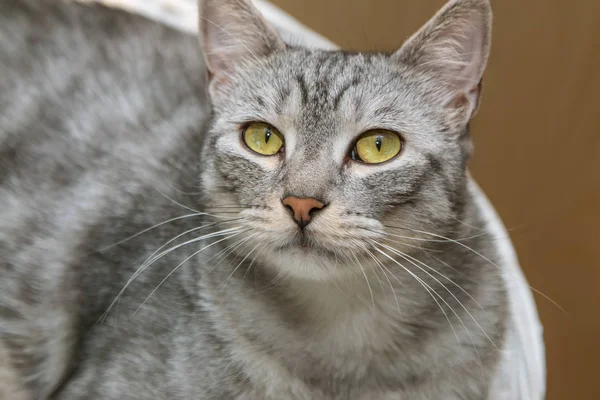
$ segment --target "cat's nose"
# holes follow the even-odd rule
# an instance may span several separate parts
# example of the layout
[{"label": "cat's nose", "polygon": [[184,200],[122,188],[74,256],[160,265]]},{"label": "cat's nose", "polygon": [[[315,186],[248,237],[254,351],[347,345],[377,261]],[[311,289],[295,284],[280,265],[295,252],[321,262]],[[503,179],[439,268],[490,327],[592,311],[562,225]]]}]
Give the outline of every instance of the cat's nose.
[{"label": "cat's nose", "polygon": [[288,196],[282,200],[283,205],[289,208],[295,221],[299,226],[302,229],[310,223],[312,219],[311,215],[325,207],[325,203],[313,198],[301,198],[292,196]]}]

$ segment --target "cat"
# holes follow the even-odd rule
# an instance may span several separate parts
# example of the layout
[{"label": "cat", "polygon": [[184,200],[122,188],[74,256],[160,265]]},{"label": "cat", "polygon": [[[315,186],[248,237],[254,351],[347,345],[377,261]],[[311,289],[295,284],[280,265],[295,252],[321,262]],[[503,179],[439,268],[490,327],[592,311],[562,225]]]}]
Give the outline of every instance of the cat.
[{"label": "cat", "polygon": [[491,9],[488,0],[452,0],[393,54],[308,49],[284,42],[248,0],[201,0],[199,39],[142,18],[109,8],[52,0],[0,0],[0,355],[0,397],[7,399],[286,399],[428,400],[489,399],[491,382],[497,370],[508,320],[506,296],[494,250],[468,184],[467,166],[472,150],[468,124],[477,111],[491,38]]}]

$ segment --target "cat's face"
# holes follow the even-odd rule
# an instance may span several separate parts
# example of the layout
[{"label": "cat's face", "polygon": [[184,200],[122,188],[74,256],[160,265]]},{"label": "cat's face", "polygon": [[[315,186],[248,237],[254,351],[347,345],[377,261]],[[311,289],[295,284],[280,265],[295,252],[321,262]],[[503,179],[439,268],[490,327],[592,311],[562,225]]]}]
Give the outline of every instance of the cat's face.
[{"label": "cat's face", "polygon": [[[214,120],[206,139],[203,157],[206,163],[202,176],[208,209],[231,218],[242,218],[222,227],[241,226],[244,232],[231,241],[239,241],[238,252],[263,264],[273,266],[288,274],[311,279],[324,279],[346,273],[358,273],[381,255],[384,244],[406,252],[419,243],[407,238],[421,238],[423,232],[445,233],[444,228],[457,218],[465,188],[465,164],[470,152],[470,142],[465,128],[476,106],[481,69],[456,83],[456,71],[445,79],[437,69],[420,67],[430,54],[416,54],[422,49],[443,52],[418,34],[395,55],[348,54],[341,52],[287,48],[257,19],[247,18],[262,35],[244,45],[250,53],[233,68],[227,68],[223,59],[207,57],[212,70],[211,95],[214,106]],[[216,32],[207,32],[231,60],[231,48],[215,39]],[[485,34],[481,53],[487,55]],[[213,10],[212,18],[219,20],[219,14]],[[242,15],[254,10],[241,8]]]}]

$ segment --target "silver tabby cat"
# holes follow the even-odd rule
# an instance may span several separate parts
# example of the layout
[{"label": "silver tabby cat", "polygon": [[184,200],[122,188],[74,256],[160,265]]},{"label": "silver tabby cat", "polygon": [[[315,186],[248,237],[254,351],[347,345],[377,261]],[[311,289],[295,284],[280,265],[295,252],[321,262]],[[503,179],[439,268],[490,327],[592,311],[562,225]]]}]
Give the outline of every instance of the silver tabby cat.
[{"label": "silver tabby cat", "polygon": [[469,189],[466,165],[472,151],[468,125],[477,108],[490,42],[491,14],[488,0],[452,0],[393,55],[307,49],[284,43],[248,0],[204,0],[200,6],[201,40],[118,10],[55,0],[0,0],[0,395],[4,399],[58,399],[431,400],[486,399],[498,364],[507,318],[505,294],[486,231]]}]

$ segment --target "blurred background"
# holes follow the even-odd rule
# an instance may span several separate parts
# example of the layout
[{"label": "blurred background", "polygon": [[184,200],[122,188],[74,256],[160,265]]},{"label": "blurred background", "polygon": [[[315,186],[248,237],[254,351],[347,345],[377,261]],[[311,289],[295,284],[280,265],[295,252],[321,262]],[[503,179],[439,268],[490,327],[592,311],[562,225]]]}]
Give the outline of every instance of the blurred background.
[{"label": "blurred background", "polygon": [[[548,365],[548,400],[578,399],[585,400],[600,399],[600,255],[600,0],[579,0],[572,2],[557,0],[496,0],[491,2],[495,13],[492,54],[484,81],[483,105],[471,128],[476,145],[476,154],[470,170],[496,207],[509,230],[530,285],[560,305],[565,312],[540,295],[535,296],[544,328]],[[394,51],[444,4],[444,0],[270,0],[275,4],[346,50]]]}]

